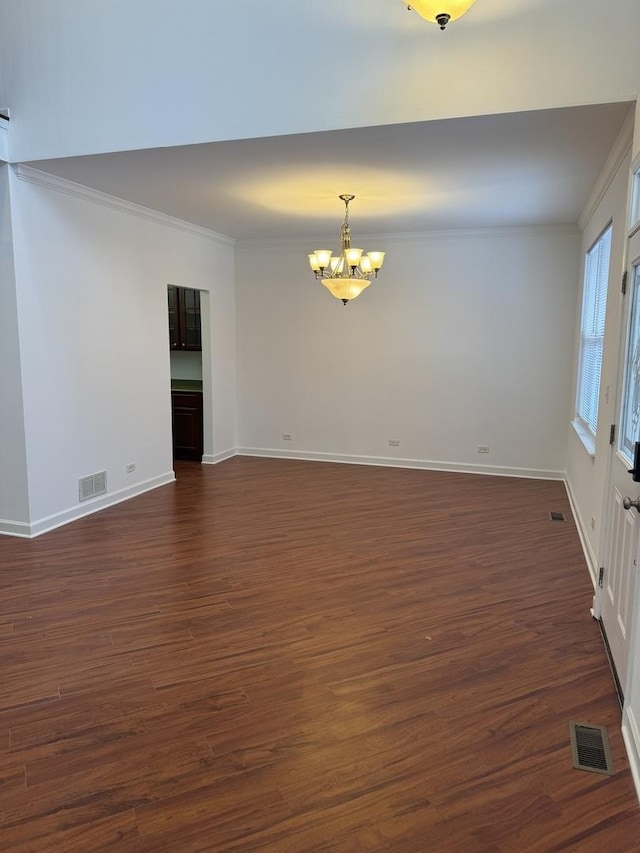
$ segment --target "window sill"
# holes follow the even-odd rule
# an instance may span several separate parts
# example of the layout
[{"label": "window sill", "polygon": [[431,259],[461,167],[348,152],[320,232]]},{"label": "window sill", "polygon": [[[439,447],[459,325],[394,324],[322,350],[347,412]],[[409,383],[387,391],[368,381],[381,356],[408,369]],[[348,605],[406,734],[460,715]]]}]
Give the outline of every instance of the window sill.
[{"label": "window sill", "polygon": [[596,445],[594,436],[577,421],[575,419],[570,422],[588,454],[593,458],[595,458]]}]

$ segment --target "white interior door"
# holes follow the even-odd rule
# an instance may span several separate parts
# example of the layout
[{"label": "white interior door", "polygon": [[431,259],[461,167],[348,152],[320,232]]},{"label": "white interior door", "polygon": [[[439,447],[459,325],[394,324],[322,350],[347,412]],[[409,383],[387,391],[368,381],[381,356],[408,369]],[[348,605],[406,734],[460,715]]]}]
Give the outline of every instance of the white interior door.
[{"label": "white interior door", "polygon": [[[640,534],[640,481],[635,483],[629,471],[633,466],[635,444],[640,441],[640,231],[629,240],[629,258],[627,299],[629,312],[627,340],[624,358],[620,423],[616,451],[612,460],[608,496],[608,522],[609,530],[607,554],[604,569],[601,603],[601,616],[620,684],[624,693],[627,681],[635,583],[638,572],[637,559]],[[638,502],[626,510],[627,500]]]}]

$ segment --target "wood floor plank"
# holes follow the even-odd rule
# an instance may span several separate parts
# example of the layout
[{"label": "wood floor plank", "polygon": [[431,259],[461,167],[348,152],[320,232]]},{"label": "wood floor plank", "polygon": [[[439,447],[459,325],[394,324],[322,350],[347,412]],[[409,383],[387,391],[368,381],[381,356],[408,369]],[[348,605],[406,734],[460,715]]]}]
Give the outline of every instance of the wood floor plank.
[{"label": "wood floor plank", "polygon": [[[78,818],[64,810],[25,823],[13,825],[3,836],[3,850],[12,853],[47,853],[53,849],[66,850],[100,851],[110,849],[117,849],[122,841],[139,837],[134,812],[130,811],[93,820],[75,822]],[[53,838],[56,846],[52,848]]]},{"label": "wood floor plank", "polygon": [[[563,483],[450,473],[237,457],[214,467],[177,463],[177,482],[30,541],[0,538],[0,849],[20,853],[54,850],[82,853],[111,849],[124,853],[193,853],[223,850],[427,853],[549,853],[559,851],[640,853],[640,811],[620,732],[620,712],[597,625],[589,615],[592,589]],[[608,778],[573,769],[569,741],[569,720],[608,726],[616,772]],[[565,512],[565,523],[549,522],[550,510]]]}]

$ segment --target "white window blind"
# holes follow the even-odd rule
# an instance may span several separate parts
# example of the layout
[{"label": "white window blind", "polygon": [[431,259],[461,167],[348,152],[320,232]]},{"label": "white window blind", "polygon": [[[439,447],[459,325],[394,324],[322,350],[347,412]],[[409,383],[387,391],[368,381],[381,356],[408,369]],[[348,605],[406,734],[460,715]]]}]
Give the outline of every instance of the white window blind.
[{"label": "white window blind", "polygon": [[597,427],[599,397],[609,269],[612,227],[610,225],[586,255],[582,313],[576,418],[595,438]]}]

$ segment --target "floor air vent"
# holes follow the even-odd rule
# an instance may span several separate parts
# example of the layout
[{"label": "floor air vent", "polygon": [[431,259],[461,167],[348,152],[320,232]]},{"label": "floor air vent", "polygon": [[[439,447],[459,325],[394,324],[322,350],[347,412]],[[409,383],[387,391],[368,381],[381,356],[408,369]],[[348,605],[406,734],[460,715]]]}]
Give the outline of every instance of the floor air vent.
[{"label": "floor air vent", "polygon": [[78,481],[79,491],[79,501],[81,502],[106,493],[107,489],[106,482],[106,472],[104,471],[82,478]]},{"label": "floor air vent", "polygon": [[604,727],[572,722],[569,724],[572,750],[573,764],[575,768],[612,776],[614,771],[606,727]]},{"label": "floor air vent", "polygon": [[551,521],[564,521],[565,519],[564,514],[561,512],[556,511],[552,511],[549,513],[549,517]]}]

